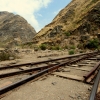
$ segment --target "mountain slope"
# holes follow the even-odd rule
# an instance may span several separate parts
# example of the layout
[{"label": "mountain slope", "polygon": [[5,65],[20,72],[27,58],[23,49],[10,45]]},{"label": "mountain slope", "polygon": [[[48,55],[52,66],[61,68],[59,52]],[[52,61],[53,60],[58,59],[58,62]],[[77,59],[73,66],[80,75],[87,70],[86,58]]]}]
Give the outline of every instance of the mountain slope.
[{"label": "mountain slope", "polygon": [[72,0],[72,2],[58,13],[58,15],[54,18],[52,22],[44,27],[34,38],[33,41],[38,44],[45,43],[49,43],[53,45],[59,45],[63,47],[63,46],[70,45],[75,45],[77,48],[81,42],[84,43],[85,43],[90,39],[95,38],[93,37],[97,38],[100,32],[100,1],[98,0]]},{"label": "mountain slope", "polygon": [[36,32],[33,27],[29,24],[28,23],[25,19],[18,15],[14,15],[13,13],[5,12],[0,12],[0,46],[5,45],[5,46],[10,45],[14,45],[12,44],[17,45],[25,42],[32,41],[32,37],[36,34]]}]

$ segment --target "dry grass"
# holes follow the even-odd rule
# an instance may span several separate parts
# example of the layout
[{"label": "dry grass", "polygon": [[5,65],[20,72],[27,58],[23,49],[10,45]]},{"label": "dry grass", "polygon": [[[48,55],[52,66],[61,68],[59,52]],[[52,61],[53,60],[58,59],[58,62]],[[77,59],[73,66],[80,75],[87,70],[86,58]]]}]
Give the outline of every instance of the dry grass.
[{"label": "dry grass", "polygon": [[[54,18],[52,22],[43,28],[34,38],[38,40],[40,42],[36,43],[40,45],[42,43],[49,41],[51,39],[51,41],[55,42],[58,37],[59,37],[60,36],[60,39],[61,40],[62,40],[65,39],[64,38],[63,33],[64,31],[68,32],[72,32],[76,29],[77,29],[82,25],[84,21],[83,21],[85,17],[86,15],[87,17],[88,11],[89,13],[92,9],[94,5],[95,6],[98,2],[100,2],[99,0],[96,0],[94,4],[93,0],[72,0],[72,2],[66,7],[60,11],[58,15]],[[55,36],[56,38],[49,38],[47,35],[52,31],[52,28],[53,30],[55,26],[56,26],[59,25],[63,26],[62,29],[62,37],[59,33],[59,36],[55,35],[57,36]],[[69,11],[69,15],[68,13]],[[62,39],[61,38],[63,38],[64,39]],[[62,18],[63,17],[65,18]],[[63,21],[64,20],[66,21]],[[45,37],[47,38],[44,38]]]},{"label": "dry grass", "polygon": [[9,52],[2,51],[0,54],[0,61],[10,60],[10,58],[11,56],[14,60],[16,57],[15,53],[12,53],[8,51]]}]

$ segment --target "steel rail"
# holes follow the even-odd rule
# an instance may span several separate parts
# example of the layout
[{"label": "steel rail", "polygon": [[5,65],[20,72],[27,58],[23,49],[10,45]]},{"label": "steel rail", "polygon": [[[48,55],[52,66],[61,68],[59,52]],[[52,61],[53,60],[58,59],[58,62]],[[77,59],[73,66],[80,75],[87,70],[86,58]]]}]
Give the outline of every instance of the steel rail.
[{"label": "steel rail", "polygon": [[94,68],[90,70],[87,74],[83,76],[85,79],[86,80],[97,70],[100,65],[100,61],[93,67]]},{"label": "steel rail", "polygon": [[[19,71],[12,72],[1,74],[0,73],[0,78],[2,78],[16,75],[30,72],[42,70],[53,66],[58,64],[52,64],[50,65],[44,66],[33,68],[28,69]],[[73,60],[69,62],[69,64],[77,62],[75,61],[77,60]],[[85,56],[81,58],[80,59],[80,60],[86,58],[86,56]],[[78,59],[78,61],[79,61],[79,60]]]},{"label": "steel rail", "polygon": [[65,57],[53,59],[43,61],[35,62],[25,63],[21,64],[9,65],[1,67],[0,66],[0,70],[13,68],[23,66],[29,65],[33,65],[45,63],[54,61],[61,60],[68,58],[76,57],[89,54],[94,54],[99,52],[89,52],[91,53],[86,53],[73,55]]},{"label": "steel rail", "polygon": [[[21,85],[26,83],[31,80],[37,78],[42,75],[46,74],[46,73],[54,71],[58,69],[58,68],[67,64],[70,63],[70,59],[69,61],[64,62],[60,64],[54,66],[43,70],[35,74],[31,75],[28,77],[18,81],[19,82],[12,83],[11,85],[4,87],[0,89],[0,95],[1,95],[11,90],[12,89],[13,89]],[[88,54],[87,56],[80,58],[79,58],[75,60],[71,61],[71,64],[86,58],[90,57]],[[91,56],[93,56],[92,54]]]},{"label": "steel rail", "polygon": [[24,70],[12,72],[1,74],[0,73],[0,78],[4,78],[7,77],[21,74],[26,73],[32,72],[35,71],[40,71],[53,66],[58,64],[50,64],[52,65],[38,67],[34,68],[32,68]]},{"label": "steel rail", "polygon": [[96,95],[99,82],[100,78],[100,68],[99,71],[95,80],[95,82],[92,89],[89,100],[95,100]]}]

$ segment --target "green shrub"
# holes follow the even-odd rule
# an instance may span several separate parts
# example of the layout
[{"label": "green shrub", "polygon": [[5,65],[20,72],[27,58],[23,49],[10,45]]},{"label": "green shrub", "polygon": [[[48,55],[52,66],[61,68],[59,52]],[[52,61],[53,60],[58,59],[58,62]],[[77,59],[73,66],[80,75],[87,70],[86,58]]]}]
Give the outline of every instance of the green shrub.
[{"label": "green shrub", "polygon": [[52,45],[51,50],[60,50],[62,49],[58,46],[53,46]]},{"label": "green shrub", "polygon": [[47,45],[46,44],[42,44],[39,46],[41,50],[46,50],[47,49]]},{"label": "green shrub", "polygon": [[93,3],[97,2],[99,0],[92,0]]},{"label": "green shrub", "polygon": [[60,50],[62,49],[58,46],[56,46],[55,48],[56,50]]},{"label": "green shrub", "polygon": [[67,44],[64,48],[64,49],[68,49],[68,48]]},{"label": "green shrub", "polygon": [[50,48],[51,50],[55,50],[55,46],[51,46]]},{"label": "green shrub", "polygon": [[71,44],[70,49],[75,49],[75,47],[76,46],[72,45]]},{"label": "green shrub", "polygon": [[69,55],[71,55],[75,53],[74,50],[70,50],[69,53]]},{"label": "green shrub", "polygon": [[95,39],[89,40],[89,41],[85,46],[86,48],[91,49],[97,49],[99,46],[99,41],[96,37]]},{"label": "green shrub", "polygon": [[100,44],[97,49],[98,50],[100,50]]},{"label": "green shrub", "polygon": [[70,36],[70,32],[64,32],[65,35],[69,37]]}]

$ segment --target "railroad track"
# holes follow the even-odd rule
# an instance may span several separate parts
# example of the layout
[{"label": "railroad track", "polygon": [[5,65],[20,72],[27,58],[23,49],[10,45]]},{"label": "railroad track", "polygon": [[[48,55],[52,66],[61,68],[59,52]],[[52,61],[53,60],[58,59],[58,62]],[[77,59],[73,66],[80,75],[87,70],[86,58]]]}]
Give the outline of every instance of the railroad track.
[{"label": "railroad track", "polygon": [[[19,64],[8,66],[4,66],[0,67],[0,84],[7,83],[1,87],[0,88],[0,94],[2,98],[2,95],[11,90],[28,82],[32,80],[42,76],[49,73],[50,74],[62,77],[79,81],[88,83],[90,84],[94,82],[93,80],[95,77],[98,71],[99,65],[100,65],[99,58],[97,55],[99,55],[99,52],[94,52],[90,53],[87,53],[75,55],[61,58],[47,60],[45,61],[33,62],[29,63]],[[10,82],[6,83],[6,82],[10,80]],[[89,66],[87,69],[88,64]],[[94,57],[96,58],[93,58]],[[73,74],[75,75],[72,75]]]}]

